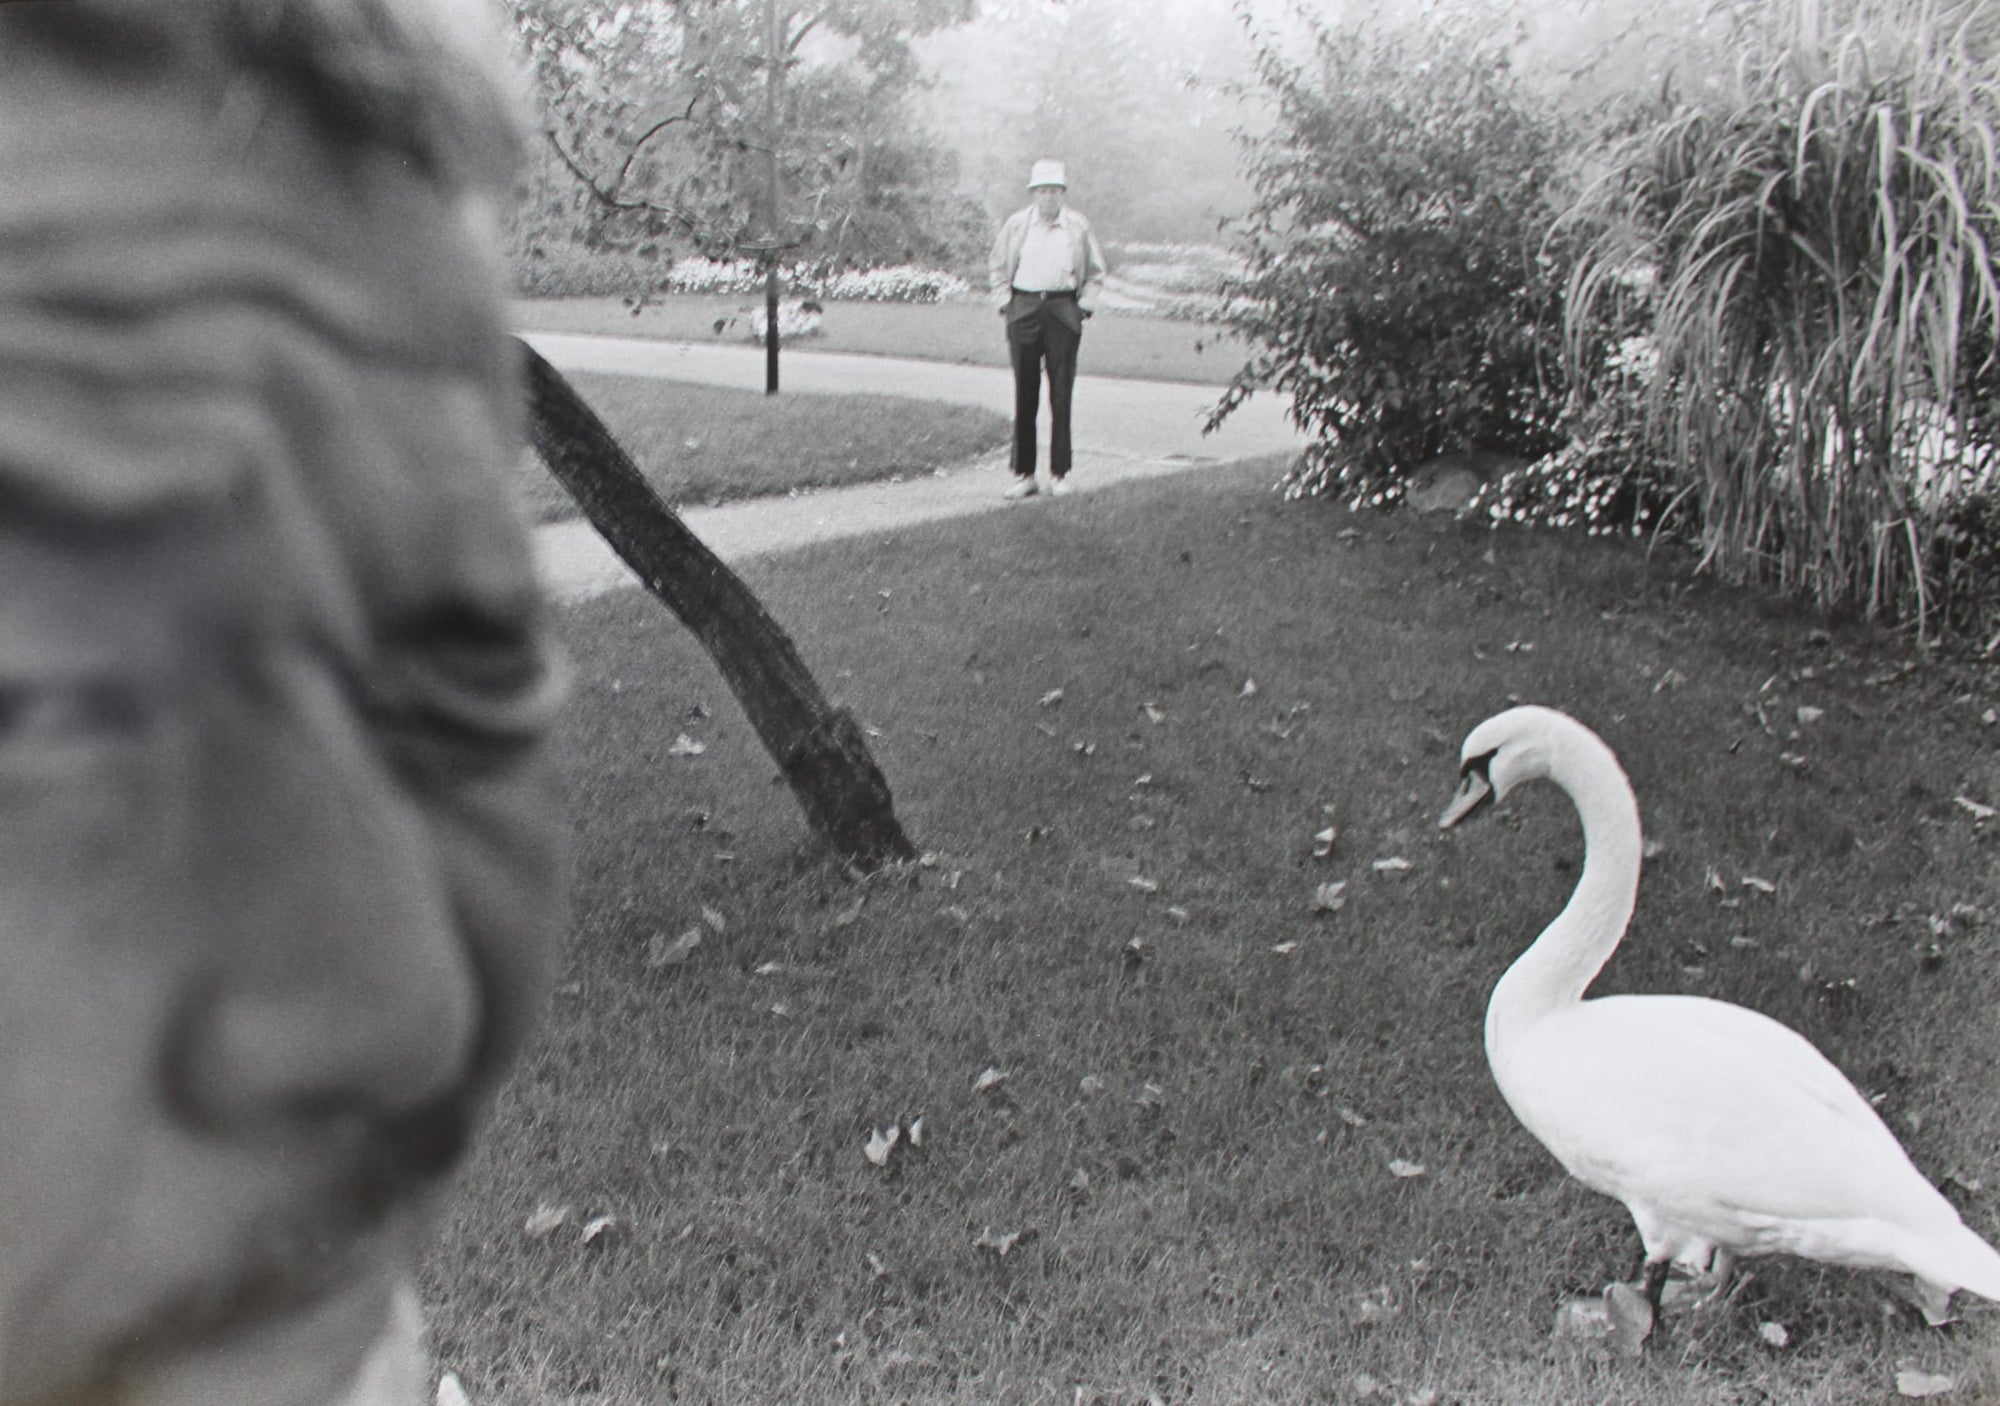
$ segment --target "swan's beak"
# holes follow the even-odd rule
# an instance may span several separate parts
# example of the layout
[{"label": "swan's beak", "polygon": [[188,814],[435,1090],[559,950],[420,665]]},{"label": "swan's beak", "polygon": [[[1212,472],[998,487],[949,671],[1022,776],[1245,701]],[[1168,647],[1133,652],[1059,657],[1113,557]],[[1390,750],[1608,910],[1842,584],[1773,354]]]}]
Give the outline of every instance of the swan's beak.
[{"label": "swan's beak", "polygon": [[1462,774],[1461,784],[1454,798],[1437,823],[1440,829],[1449,828],[1471,815],[1493,800],[1495,792],[1483,765],[1469,765]]}]

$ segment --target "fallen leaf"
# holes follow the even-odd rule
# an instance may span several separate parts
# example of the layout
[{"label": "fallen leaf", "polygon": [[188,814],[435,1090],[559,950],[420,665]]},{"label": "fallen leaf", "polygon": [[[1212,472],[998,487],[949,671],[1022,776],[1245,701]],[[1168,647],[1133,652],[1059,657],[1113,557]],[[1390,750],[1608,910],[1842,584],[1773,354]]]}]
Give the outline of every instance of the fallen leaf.
[{"label": "fallen leaf", "polygon": [[1802,705],[1796,709],[1797,721],[1802,725],[1809,725],[1819,722],[1824,716],[1824,709],[1808,705]]},{"label": "fallen leaf", "polygon": [[614,1216],[604,1215],[593,1218],[582,1227],[579,1237],[580,1243],[587,1245],[597,1244],[601,1246],[609,1243],[619,1224]]},{"label": "fallen leaf", "polygon": [[1344,1105],[1337,1108],[1336,1113],[1340,1120],[1349,1127],[1358,1129],[1366,1126],[1368,1122],[1367,1118],[1350,1107]]},{"label": "fallen leaf", "polygon": [[703,931],[699,926],[690,928],[672,939],[663,933],[656,933],[649,940],[644,964],[651,969],[676,967],[687,962],[704,941]]},{"label": "fallen leaf", "polygon": [[1082,1168],[1078,1168],[1069,1181],[1067,1189],[1073,1194],[1079,1196],[1087,1195],[1091,1184],[1091,1180],[1087,1171]]},{"label": "fallen leaf", "polygon": [[1315,912],[1338,912],[1344,907],[1346,900],[1345,891],[1347,887],[1347,881],[1332,881],[1316,885],[1311,903],[1311,909]]},{"label": "fallen leaf", "polygon": [[1774,1349],[1782,1349],[1789,1345],[1789,1332],[1782,1324],[1774,1321],[1765,1321],[1758,1326],[1758,1338],[1767,1346]]},{"label": "fallen leaf", "polygon": [[1675,668],[1668,668],[1653,687],[1653,693],[1657,694],[1663,691],[1680,687],[1688,681],[1687,676]]},{"label": "fallen leaf", "polygon": [[1038,706],[1044,708],[1056,706],[1062,702],[1064,695],[1064,690],[1059,687],[1050,690],[1041,696],[1038,701]]},{"label": "fallen leaf", "polygon": [[1087,1074],[1080,1079],[1078,1089],[1079,1093],[1085,1096],[1090,1096],[1103,1092],[1106,1086],[1105,1080],[1101,1076],[1094,1074]]},{"label": "fallen leaf", "polygon": [[908,1122],[904,1135],[908,1145],[914,1148],[922,1146],[924,1131],[924,1117],[920,1115]]},{"label": "fallen leaf", "polygon": [[1144,1108],[1155,1109],[1164,1107],[1165,1099],[1164,1091],[1157,1085],[1149,1082],[1142,1085],[1140,1092],[1134,1098],[1134,1104]]},{"label": "fallen leaf", "polygon": [[1423,1164],[1396,1157],[1387,1164],[1392,1175],[1400,1179],[1412,1179],[1425,1175],[1427,1170]]},{"label": "fallen leaf", "polygon": [[865,896],[855,898],[852,903],[835,914],[830,923],[836,930],[851,926],[860,917],[865,901]]},{"label": "fallen leaf", "polygon": [[671,757],[696,756],[703,754],[706,750],[706,744],[692,739],[683,732],[677,736],[667,749],[667,755]]},{"label": "fallen leaf", "polygon": [[1356,1302],[1356,1317],[1363,1326],[1378,1326],[1389,1322],[1400,1316],[1401,1308],[1395,1303],[1392,1290],[1385,1284],[1358,1295]]},{"label": "fallen leaf", "polygon": [[1810,765],[1809,759],[1800,754],[1789,752],[1784,752],[1779,754],[1779,759],[1782,763],[1796,771],[1805,771]]},{"label": "fallen leaf", "polygon": [[1360,1373],[1353,1378],[1352,1385],[1355,1395],[1362,1400],[1370,1400],[1386,1393],[1382,1384],[1370,1374]]},{"label": "fallen leaf", "polygon": [[1274,954],[1287,955],[1297,950],[1300,944],[1295,940],[1288,940],[1274,945],[1270,949]]},{"label": "fallen leaf", "polygon": [[1151,773],[1144,773],[1135,778],[1132,784],[1135,787],[1144,787],[1153,784],[1153,777]]},{"label": "fallen leaf", "polygon": [[1391,874],[1409,872],[1413,867],[1412,862],[1401,856],[1393,856],[1373,861],[1372,867],[1376,873]]},{"label": "fallen leaf", "polygon": [[1777,886],[1772,882],[1757,876],[1746,875],[1742,880],[1742,885],[1763,894],[1775,894]]},{"label": "fallen leaf", "polygon": [[1128,885],[1142,892],[1149,893],[1157,892],[1160,887],[1158,882],[1147,877],[1135,875],[1128,879]]},{"label": "fallen leaf", "polygon": [[876,1253],[871,1251],[865,1255],[865,1261],[873,1278],[880,1279],[888,1277],[889,1271],[885,1263]]},{"label": "fallen leaf", "polygon": [[784,969],[781,963],[774,961],[768,961],[753,969],[753,975],[767,977],[781,973]]},{"label": "fallen leaf", "polygon": [[1253,678],[1246,678],[1239,692],[1239,697],[1254,697],[1259,691]]},{"label": "fallen leaf", "polygon": [[441,1375],[434,1398],[434,1406],[471,1406],[470,1398],[464,1388],[460,1379],[455,1372],[447,1370]]},{"label": "fallen leaf", "polygon": [[572,1209],[568,1206],[542,1205],[527,1218],[523,1228],[526,1236],[531,1240],[545,1239],[568,1221]]},{"label": "fallen leaf", "polygon": [[1727,892],[1727,887],[1717,869],[1713,866],[1707,866],[1705,873],[1705,884],[1711,890],[1717,892]]},{"label": "fallen leaf", "polygon": [[1188,921],[1190,916],[1189,911],[1180,905],[1171,905],[1165,910],[1166,914],[1177,922],[1184,923]]},{"label": "fallen leaf", "polygon": [[1313,835],[1313,847],[1312,852],[1314,857],[1323,859],[1331,856],[1338,834],[1338,827],[1331,825]]},{"label": "fallen leaf", "polygon": [[972,1243],[974,1248],[991,1249],[997,1257],[1004,1258],[1023,1238],[1023,1232],[1010,1232],[1003,1234],[998,1234],[988,1225]]},{"label": "fallen leaf", "polygon": [[864,1145],[864,1156],[869,1163],[878,1167],[885,1166],[891,1153],[901,1139],[901,1129],[893,1123],[886,1132],[878,1128],[871,1128],[871,1132]]},{"label": "fallen leaf", "polygon": [[726,931],[726,920],[720,911],[710,906],[704,905],[701,910],[702,919],[711,929],[719,935]]},{"label": "fallen leaf", "polygon": [[1909,1398],[1927,1398],[1947,1394],[1956,1390],[1957,1383],[1951,1376],[1926,1372],[1915,1368],[1902,1368],[1897,1371],[1895,1380],[1897,1393],[1901,1396]]},{"label": "fallen leaf", "polygon": [[2000,811],[1993,807],[1976,802],[1960,794],[1954,798],[1958,805],[1972,815],[1975,821],[1984,821],[2000,815]]},{"label": "fallen leaf", "polygon": [[997,1087],[1006,1081],[1010,1075],[996,1067],[988,1067],[976,1077],[973,1087],[974,1092],[985,1092]]},{"label": "fallen leaf", "polygon": [[1164,721],[1165,715],[1155,704],[1148,702],[1141,705],[1141,709],[1149,721],[1156,725]]}]

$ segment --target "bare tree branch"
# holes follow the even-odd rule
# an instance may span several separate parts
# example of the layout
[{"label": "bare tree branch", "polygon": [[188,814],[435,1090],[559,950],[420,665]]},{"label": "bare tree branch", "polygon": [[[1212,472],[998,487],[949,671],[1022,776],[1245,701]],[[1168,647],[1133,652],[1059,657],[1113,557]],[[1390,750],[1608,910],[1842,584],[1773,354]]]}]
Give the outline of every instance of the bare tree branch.
[{"label": "bare tree branch", "polygon": [[653,212],[671,218],[687,233],[700,234],[700,222],[683,204],[665,205],[646,199],[625,199],[606,189],[597,180],[564,145],[555,130],[545,127],[542,132],[563,163],[595,200],[609,208],[620,210]]},{"label": "bare tree branch", "polygon": [[643,149],[655,136],[674,124],[691,121],[703,95],[698,90],[690,97],[685,111],[662,119],[639,136],[630,148],[620,166],[617,178],[612,187],[614,191],[622,191],[633,163]]}]

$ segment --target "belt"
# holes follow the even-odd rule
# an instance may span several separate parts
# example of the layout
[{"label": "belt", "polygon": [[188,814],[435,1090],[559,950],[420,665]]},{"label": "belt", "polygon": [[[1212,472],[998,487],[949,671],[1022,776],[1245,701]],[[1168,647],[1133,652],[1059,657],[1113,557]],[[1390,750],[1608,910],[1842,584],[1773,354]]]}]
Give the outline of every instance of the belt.
[{"label": "belt", "polygon": [[1077,296],[1076,290],[1028,290],[1013,286],[1010,291],[1016,296],[1034,298],[1042,300],[1053,299],[1075,300]]}]

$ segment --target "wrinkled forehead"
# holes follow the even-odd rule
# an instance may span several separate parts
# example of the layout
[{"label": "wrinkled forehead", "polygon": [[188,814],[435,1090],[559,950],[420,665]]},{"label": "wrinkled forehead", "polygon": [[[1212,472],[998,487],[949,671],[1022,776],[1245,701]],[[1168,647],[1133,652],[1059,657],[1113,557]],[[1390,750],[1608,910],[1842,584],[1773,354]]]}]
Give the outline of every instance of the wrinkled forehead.
[{"label": "wrinkled forehead", "polygon": [[367,593],[394,588],[397,574],[442,569],[520,575],[494,511],[493,467],[506,454],[515,402],[513,366],[500,324],[493,244],[465,200],[449,194],[406,155],[378,145],[342,146],[270,83],[117,63],[96,69],[9,50],[0,25],[0,516],[107,525],[184,510],[225,509],[330,560],[325,566],[373,578]]}]

